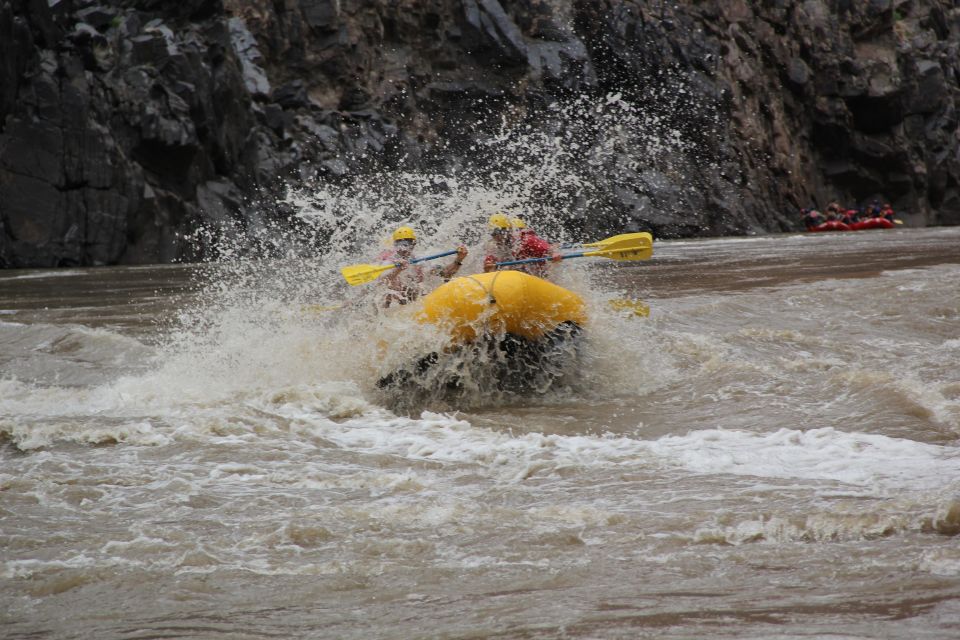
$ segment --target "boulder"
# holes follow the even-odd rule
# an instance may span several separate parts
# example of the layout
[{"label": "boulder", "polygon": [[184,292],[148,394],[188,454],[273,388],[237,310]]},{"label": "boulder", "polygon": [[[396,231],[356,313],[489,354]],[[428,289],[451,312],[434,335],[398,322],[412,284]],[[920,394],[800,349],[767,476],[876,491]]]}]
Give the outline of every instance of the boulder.
[{"label": "boulder", "polygon": [[300,9],[303,14],[305,22],[313,29],[324,31],[333,31],[337,28],[340,12],[340,0],[299,0]]},{"label": "boulder", "polygon": [[509,64],[526,64],[528,58],[527,45],[519,28],[510,18],[497,0],[462,0],[463,12],[463,31],[467,46],[474,55],[493,55],[499,62]]},{"label": "boulder", "polygon": [[119,14],[117,8],[95,5],[78,10],[75,15],[77,19],[99,31],[103,31],[110,26],[117,19]]},{"label": "boulder", "polygon": [[[831,200],[854,203],[868,197],[894,198],[918,225],[960,222],[960,115],[960,13],[939,0],[862,1],[648,3],[641,0],[214,0],[98,2],[94,0],[0,0],[0,264],[15,265],[91,264],[201,258],[215,245],[183,241],[201,223],[238,244],[258,231],[286,188],[304,180],[346,181],[359,174],[392,170],[465,175],[482,184],[488,172],[542,161],[540,155],[562,147],[565,179],[529,186],[530,197],[554,208],[588,212],[569,225],[614,230],[628,224],[664,235],[736,234],[797,228],[799,221],[780,212]],[[580,117],[620,102],[630,107],[624,120]]]},{"label": "boulder", "polygon": [[264,70],[260,65],[263,59],[254,37],[247,28],[243,20],[239,18],[230,18],[228,22],[230,30],[231,40],[235,52],[241,63],[244,82],[247,91],[253,96],[263,98],[269,96],[271,89],[270,83]]},{"label": "boulder", "polygon": [[307,94],[306,88],[303,81],[298,79],[294,81],[284,84],[273,91],[272,100],[285,109],[305,108],[310,106],[310,102]]}]

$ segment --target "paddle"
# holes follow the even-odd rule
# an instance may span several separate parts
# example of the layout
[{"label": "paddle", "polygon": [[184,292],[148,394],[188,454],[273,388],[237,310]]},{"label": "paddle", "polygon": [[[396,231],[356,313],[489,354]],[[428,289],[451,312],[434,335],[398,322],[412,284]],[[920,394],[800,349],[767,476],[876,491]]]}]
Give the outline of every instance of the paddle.
[{"label": "paddle", "polygon": [[650,314],[650,309],[648,305],[641,300],[621,298],[608,301],[610,308],[619,311],[632,311],[634,315],[641,317],[648,317]]},{"label": "paddle", "polygon": [[635,232],[616,235],[602,240],[584,243],[567,243],[561,246],[562,249],[568,249],[578,247],[592,247],[601,248],[616,243],[631,240],[645,241],[643,240],[652,241],[652,236],[647,232]]},{"label": "paddle", "polygon": [[[383,273],[398,266],[397,262],[392,264],[380,265],[361,264],[344,267],[340,271],[349,285],[354,286],[368,283],[376,279]],[[411,264],[427,261],[447,256],[457,254],[456,250],[449,251],[411,260],[408,262]]]},{"label": "paddle", "polygon": [[[604,257],[619,261],[635,261],[649,259],[653,252],[651,235],[643,232],[640,237],[614,242],[605,246],[601,249],[590,251],[584,251],[560,256],[560,259],[568,259],[582,257]],[[550,261],[552,257],[541,257],[501,262],[495,265],[499,267]]]}]

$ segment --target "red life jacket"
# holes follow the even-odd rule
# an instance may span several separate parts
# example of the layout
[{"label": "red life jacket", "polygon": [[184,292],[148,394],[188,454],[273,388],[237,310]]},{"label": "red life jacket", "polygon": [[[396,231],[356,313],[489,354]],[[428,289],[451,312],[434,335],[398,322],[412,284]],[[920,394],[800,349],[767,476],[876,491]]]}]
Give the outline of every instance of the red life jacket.
[{"label": "red life jacket", "polygon": [[520,259],[548,257],[552,254],[552,247],[547,241],[537,236],[535,232],[525,229],[520,232],[518,243],[514,250],[514,255],[515,259]]}]

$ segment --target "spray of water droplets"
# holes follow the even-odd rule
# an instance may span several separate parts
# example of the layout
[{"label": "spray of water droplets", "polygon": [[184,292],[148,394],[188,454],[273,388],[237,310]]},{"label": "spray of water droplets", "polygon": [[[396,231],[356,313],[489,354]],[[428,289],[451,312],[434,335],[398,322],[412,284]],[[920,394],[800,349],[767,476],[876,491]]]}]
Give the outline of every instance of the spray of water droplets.
[{"label": "spray of water droplets", "polygon": [[[417,322],[411,312],[382,311],[383,287],[377,283],[348,287],[338,271],[344,265],[381,262],[392,230],[403,224],[417,231],[419,256],[467,245],[471,249],[460,275],[480,272],[487,217],[497,211],[524,218],[536,231],[554,243],[597,239],[604,233],[640,230],[643,211],[624,211],[611,194],[689,171],[697,155],[696,137],[677,125],[678,113],[691,107],[674,91],[671,104],[659,95],[654,108],[640,106],[617,92],[598,98],[581,97],[551,106],[535,117],[498,114],[487,117],[459,161],[441,171],[379,170],[338,181],[314,181],[289,185],[282,203],[291,216],[280,224],[264,225],[245,233],[215,234],[201,229],[194,240],[216,246],[217,260],[208,264],[198,285],[197,303],[182,310],[166,346],[167,363],[223,381],[226,387],[263,384],[290,384],[298,380],[350,378],[369,390],[377,380],[430,354],[451,352],[445,336]],[[457,372],[457,406],[490,402],[514,391],[496,380],[482,380],[481,369],[471,365],[485,360],[473,351],[442,369]],[[592,317],[610,315],[604,303],[619,295],[595,281],[589,261],[566,261],[551,278],[586,298]],[[620,319],[591,323],[589,355],[576,351],[578,378],[554,387],[567,394],[591,386],[590,357],[603,357],[605,348],[622,350]],[[670,189],[696,193],[696,180],[680,180]],[[416,404],[429,407],[439,396],[426,394]],[[426,376],[427,386],[448,388],[449,374],[442,385]],[[535,383],[536,391],[548,391],[551,385]],[[705,161],[693,173],[703,174]]]}]

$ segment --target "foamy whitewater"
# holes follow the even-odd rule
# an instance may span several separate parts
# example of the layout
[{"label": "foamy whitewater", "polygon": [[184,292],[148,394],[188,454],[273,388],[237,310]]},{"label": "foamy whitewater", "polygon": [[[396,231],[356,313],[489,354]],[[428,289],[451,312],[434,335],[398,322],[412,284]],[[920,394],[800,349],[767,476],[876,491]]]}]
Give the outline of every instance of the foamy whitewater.
[{"label": "foamy whitewater", "polygon": [[[628,265],[599,260],[565,261],[552,277],[586,299],[590,319],[576,365],[563,382],[529,395],[477,384],[461,395],[424,394],[413,404],[376,388],[377,378],[437,348],[440,336],[408,314],[378,311],[379,284],[348,288],[337,271],[344,264],[372,262],[394,224],[416,226],[421,256],[467,243],[472,251],[463,273],[477,271],[485,216],[499,208],[522,214],[555,241],[586,240],[562,220],[562,203],[534,210],[528,185],[575,177],[561,155],[547,154],[528,171],[491,186],[474,177],[391,176],[392,184],[306,189],[290,196],[314,241],[273,235],[271,255],[245,253],[241,242],[223,244],[220,261],[209,265],[0,273],[0,614],[4,638],[215,637],[374,638],[954,638],[960,620],[960,230],[932,229],[657,242],[652,260]],[[609,301],[640,298],[652,308],[649,319],[613,309]],[[490,144],[515,144],[516,132]]]}]

